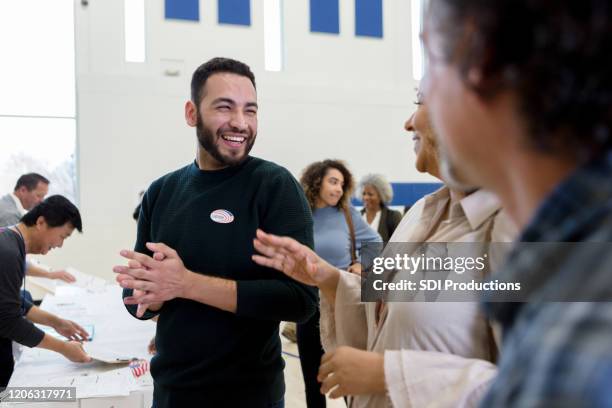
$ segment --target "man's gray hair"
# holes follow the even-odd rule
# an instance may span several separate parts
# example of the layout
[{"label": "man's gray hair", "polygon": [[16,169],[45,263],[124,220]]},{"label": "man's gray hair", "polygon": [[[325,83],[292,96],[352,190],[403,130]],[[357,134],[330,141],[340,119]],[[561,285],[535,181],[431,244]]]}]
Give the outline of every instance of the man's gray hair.
[{"label": "man's gray hair", "polygon": [[392,201],[393,195],[393,190],[391,185],[383,175],[379,174],[366,174],[360,181],[358,187],[356,191],[356,197],[360,199],[362,198],[363,190],[365,186],[369,185],[375,188],[379,195],[381,200],[382,204],[387,205]]}]

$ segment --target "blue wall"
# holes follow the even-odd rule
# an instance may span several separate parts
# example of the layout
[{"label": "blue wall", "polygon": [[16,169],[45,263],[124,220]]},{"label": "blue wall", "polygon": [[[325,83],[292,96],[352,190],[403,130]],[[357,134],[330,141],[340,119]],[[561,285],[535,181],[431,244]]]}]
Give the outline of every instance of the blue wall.
[{"label": "blue wall", "polygon": [[[394,206],[411,206],[418,200],[424,196],[433,192],[442,187],[443,183],[391,183],[394,192],[394,196],[391,205]],[[354,206],[362,206],[363,204],[361,200],[353,199],[352,201]]]}]

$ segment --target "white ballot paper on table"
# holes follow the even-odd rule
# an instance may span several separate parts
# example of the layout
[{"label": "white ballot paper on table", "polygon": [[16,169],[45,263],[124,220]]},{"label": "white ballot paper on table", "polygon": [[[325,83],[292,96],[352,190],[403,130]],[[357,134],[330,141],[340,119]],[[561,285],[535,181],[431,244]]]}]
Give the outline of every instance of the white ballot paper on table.
[{"label": "white ballot paper on table", "polygon": [[109,364],[122,364],[129,363],[135,356],[129,356],[124,353],[114,350],[106,346],[98,345],[94,343],[83,343],[83,347],[85,351],[92,359],[103,362]]},{"label": "white ballot paper on table", "polygon": [[[110,283],[103,279],[89,274],[84,273],[72,267],[70,267],[65,269],[77,279],[73,283],[69,283],[59,280],[54,280],[46,278],[27,276],[27,282],[36,286],[51,294],[60,295],[77,295],[83,291],[91,293],[97,293],[105,290],[106,286],[110,284]],[[37,265],[44,269],[49,270],[49,268],[43,265]]]},{"label": "white ballot paper on table", "polygon": [[96,373],[59,377],[52,378],[46,386],[53,387],[76,387],[76,399],[98,397],[121,396],[129,396],[131,389],[133,380],[129,378],[130,373],[124,370],[115,370],[103,373]]},{"label": "white ballot paper on table", "polygon": [[[58,372],[52,362],[55,356],[44,356],[38,360],[42,360],[41,373],[26,375],[19,373],[11,379],[10,387],[75,387],[77,399],[99,397],[128,396],[131,391],[138,389],[138,385],[127,367],[103,372],[96,368],[91,364],[87,364],[75,366],[75,371],[71,373],[67,373],[65,369]],[[64,368],[74,363],[66,362]]]},{"label": "white ballot paper on table", "polygon": [[95,276],[84,273],[74,268],[70,267],[65,270],[74,276],[76,280],[74,283],[69,284],[62,281],[58,282],[58,286],[62,286],[69,285],[79,287],[91,291],[96,292],[104,290],[105,286],[109,284],[106,280]]}]

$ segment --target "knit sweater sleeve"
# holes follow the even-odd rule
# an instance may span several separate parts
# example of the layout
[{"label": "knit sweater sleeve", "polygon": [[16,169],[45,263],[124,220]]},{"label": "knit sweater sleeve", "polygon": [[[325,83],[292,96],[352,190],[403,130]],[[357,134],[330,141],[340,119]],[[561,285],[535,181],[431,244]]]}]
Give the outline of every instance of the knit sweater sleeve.
[{"label": "knit sweater sleeve", "polygon": [[[314,314],[318,300],[316,289],[292,280],[280,272],[272,271],[274,279],[250,280],[237,280],[237,315],[274,320],[304,322]],[[302,189],[298,183],[288,171],[282,168],[277,168],[274,173],[265,175],[266,180],[263,184],[259,204],[261,211],[261,222],[260,226],[264,231],[274,234],[293,238],[313,249],[313,225],[312,216]]]},{"label": "knit sweater sleeve", "polygon": [[22,305],[22,299],[20,293],[20,288],[23,277],[23,260],[17,250],[13,250],[13,245],[12,238],[7,236],[7,231],[0,238],[0,337],[9,339],[29,347],[33,347],[39,344],[44,336],[43,332],[23,316]]}]

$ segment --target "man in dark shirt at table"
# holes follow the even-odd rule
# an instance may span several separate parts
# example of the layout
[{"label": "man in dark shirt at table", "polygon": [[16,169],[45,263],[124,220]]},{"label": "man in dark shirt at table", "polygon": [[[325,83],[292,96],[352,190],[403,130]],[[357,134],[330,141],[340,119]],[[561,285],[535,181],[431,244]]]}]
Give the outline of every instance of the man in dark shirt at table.
[{"label": "man in dark shirt at table", "polygon": [[14,364],[12,348],[12,341],[31,347],[39,347],[55,351],[75,362],[85,362],[90,360],[77,341],[64,342],[53,337],[36,327],[33,323],[43,324],[52,327],[59,333],[71,340],[82,340],[89,337],[88,333],[79,325],[71,321],[62,319],[35,306],[21,297],[20,288],[24,280],[26,265],[26,254],[45,254],[52,249],[63,245],[63,241],[71,235],[74,229],[82,230],[80,214],[77,208],[65,198],[61,196],[52,196],[39,204],[21,218],[20,222],[14,226],[0,228],[0,389],[6,387],[12,374]]}]

